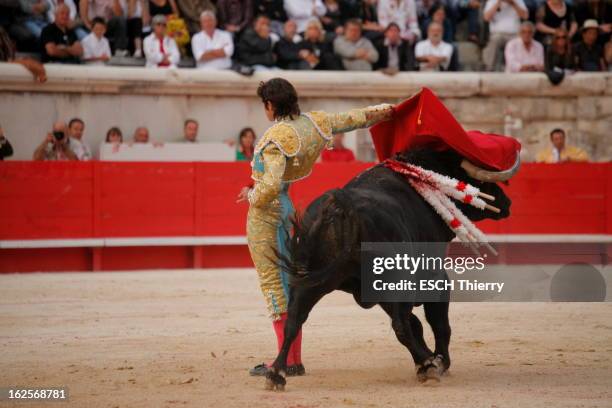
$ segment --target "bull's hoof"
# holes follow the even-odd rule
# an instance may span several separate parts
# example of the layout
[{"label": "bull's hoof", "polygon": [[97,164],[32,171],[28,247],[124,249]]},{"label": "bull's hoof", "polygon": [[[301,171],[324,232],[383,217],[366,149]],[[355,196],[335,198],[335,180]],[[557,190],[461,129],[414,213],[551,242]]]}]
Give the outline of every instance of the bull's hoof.
[{"label": "bull's hoof", "polygon": [[446,369],[441,356],[437,356],[434,358],[430,358],[422,365],[417,365],[417,380],[421,383],[425,383],[429,381],[439,382],[442,375]]},{"label": "bull's hoof", "polygon": [[434,369],[434,367],[421,367],[417,372],[417,381],[422,384],[427,383],[428,381],[432,381],[439,382],[441,377],[437,374],[437,370]]},{"label": "bull's hoof", "polygon": [[265,390],[275,391],[285,391],[286,380],[283,376],[273,371],[269,371],[266,375]]}]

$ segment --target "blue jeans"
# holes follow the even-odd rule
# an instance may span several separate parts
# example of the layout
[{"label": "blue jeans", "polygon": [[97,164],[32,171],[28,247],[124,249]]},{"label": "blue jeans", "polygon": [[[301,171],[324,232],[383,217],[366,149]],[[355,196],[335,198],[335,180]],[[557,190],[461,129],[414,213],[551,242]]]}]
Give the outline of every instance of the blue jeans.
[{"label": "blue jeans", "polygon": [[37,39],[40,38],[42,30],[48,23],[44,20],[40,18],[36,17],[28,17],[22,23],[30,33],[32,33]]}]

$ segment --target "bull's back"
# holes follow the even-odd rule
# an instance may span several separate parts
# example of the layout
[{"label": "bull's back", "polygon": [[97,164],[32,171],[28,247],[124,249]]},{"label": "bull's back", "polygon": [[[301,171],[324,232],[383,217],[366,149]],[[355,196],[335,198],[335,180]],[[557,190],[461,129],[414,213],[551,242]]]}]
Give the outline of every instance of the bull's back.
[{"label": "bull's back", "polygon": [[431,242],[448,241],[453,238],[453,234],[437,213],[430,206],[411,186],[404,177],[381,165],[377,165],[363,172],[347,183],[343,189],[351,199],[351,204],[359,219],[362,224],[362,241],[377,242],[403,241],[416,242]]}]

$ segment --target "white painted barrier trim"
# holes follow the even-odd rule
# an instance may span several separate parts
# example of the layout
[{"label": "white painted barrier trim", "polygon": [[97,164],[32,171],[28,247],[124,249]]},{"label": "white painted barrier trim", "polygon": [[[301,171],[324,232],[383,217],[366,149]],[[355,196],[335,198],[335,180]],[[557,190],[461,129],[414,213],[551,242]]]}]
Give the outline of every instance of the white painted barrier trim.
[{"label": "white painted barrier trim", "polygon": [[57,248],[80,247],[116,247],[139,246],[204,246],[227,245],[246,245],[247,241],[245,236],[213,236],[203,237],[187,236],[185,237],[151,237],[119,238],[51,239],[11,240],[0,240],[0,249],[29,248]]},{"label": "white painted barrier trim", "polygon": [[497,243],[544,243],[548,242],[561,243],[612,243],[612,234],[486,234],[490,242]]},{"label": "white painted barrier trim", "polygon": [[[209,236],[203,237],[185,236],[183,237],[156,237],[110,238],[64,239],[0,240],[0,249],[31,248],[58,248],[81,247],[118,247],[141,246],[205,246],[228,245],[247,245],[246,236]],[[493,243],[544,243],[548,242],[563,243],[612,243],[612,235],[608,234],[488,234],[489,241]]]}]

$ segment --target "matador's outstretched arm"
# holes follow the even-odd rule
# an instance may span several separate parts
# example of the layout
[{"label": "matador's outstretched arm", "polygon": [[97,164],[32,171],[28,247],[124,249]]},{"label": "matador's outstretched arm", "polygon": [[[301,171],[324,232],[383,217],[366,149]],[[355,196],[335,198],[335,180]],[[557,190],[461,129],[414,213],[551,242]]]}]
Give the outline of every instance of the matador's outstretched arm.
[{"label": "matador's outstretched arm", "polygon": [[382,121],[391,119],[394,111],[394,105],[388,104],[380,104],[378,105],[370,106],[365,108],[355,109],[343,112],[332,114],[328,114],[328,118],[331,126],[331,133],[339,133],[351,131],[360,128],[366,128],[372,126],[377,123]]}]

